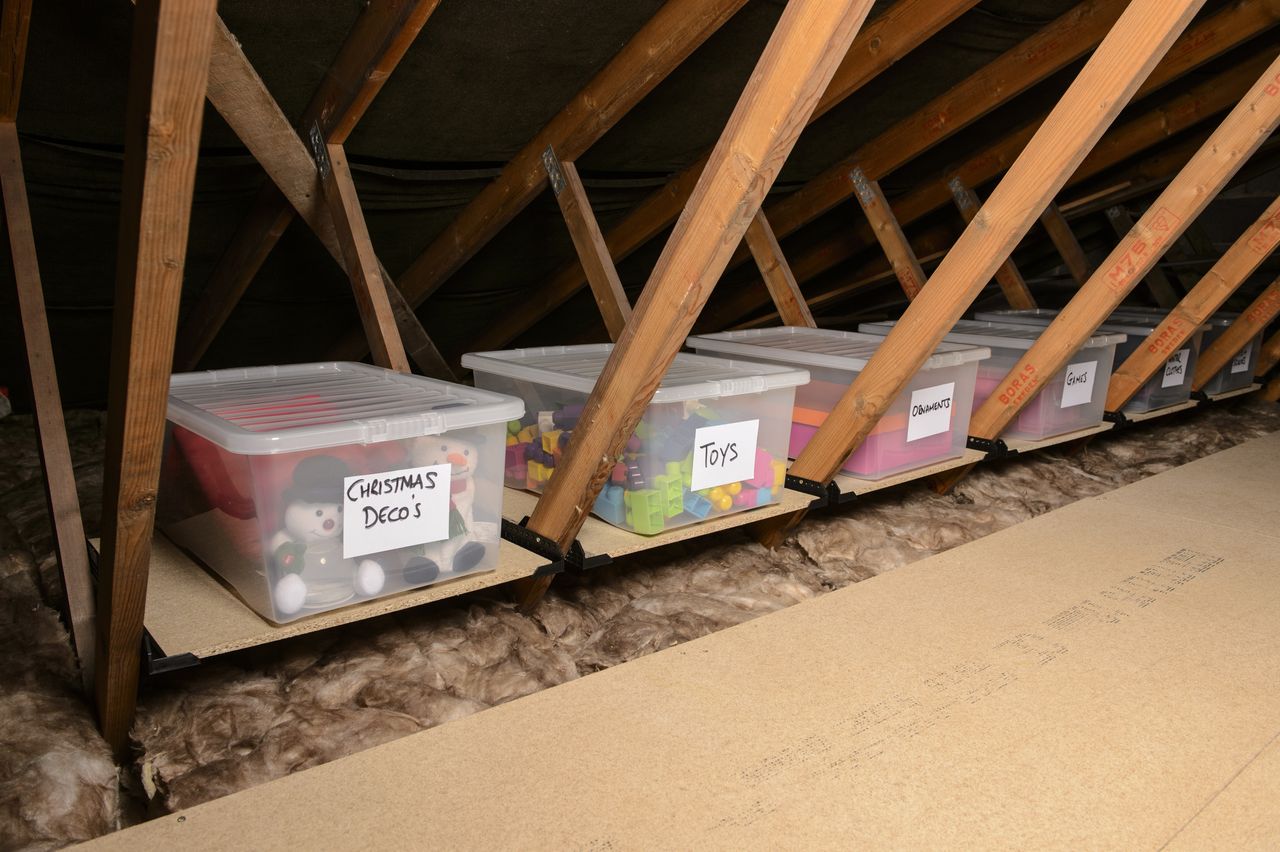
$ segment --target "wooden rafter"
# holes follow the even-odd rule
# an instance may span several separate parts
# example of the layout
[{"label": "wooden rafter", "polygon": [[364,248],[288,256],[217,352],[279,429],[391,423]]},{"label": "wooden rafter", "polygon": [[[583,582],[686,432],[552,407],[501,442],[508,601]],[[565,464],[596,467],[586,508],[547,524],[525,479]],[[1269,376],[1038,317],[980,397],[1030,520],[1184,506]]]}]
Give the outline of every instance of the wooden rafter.
[{"label": "wooden rafter", "polygon": [[775,235],[763,211],[758,210],[745,231],[744,238],[754,257],[763,279],[782,320],[786,325],[816,327],[814,319],[797,284]]},{"label": "wooden rafter", "polygon": [[[589,396],[580,422],[554,476],[529,519],[528,527],[567,548],[578,533],[617,457],[683,343],[696,317],[794,145],[815,104],[861,26],[873,0],[793,0],[786,7],[724,131],[637,304],[633,316]],[[548,580],[539,578],[523,590],[526,606],[540,597]]]},{"label": "wooden rafter", "polygon": [[861,168],[855,166],[850,172],[850,179],[854,187],[854,194],[887,258],[895,275],[908,299],[914,299],[924,284],[926,276],[913,250],[877,181],[869,179]]},{"label": "wooden rafter", "polygon": [[1187,165],[1140,218],[1129,233],[971,417],[970,434],[980,437],[996,438],[1035,395],[1049,377],[1055,375],[1143,277],[1147,271],[1197,217],[1280,122],[1280,89],[1272,82],[1280,72],[1280,59],[1275,60]]},{"label": "wooden rafter", "polygon": [[4,3],[0,19],[0,186],[23,343],[29,371],[37,443],[44,475],[47,504],[63,588],[63,610],[79,658],[82,682],[87,693],[93,691],[95,636],[93,588],[73,465],[67,435],[51,341],[15,119],[20,96],[31,6],[30,0]]},{"label": "wooden rafter", "polygon": [[1255,375],[1264,376],[1274,368],[1280,361],[1280,331],[1277,331],[1265,341],[1259,354],[1258,364],[1255,369]]},{"label": "wooden rafter", "polygon": [[1092,271],[1084,251],[1071,228],[1069,223],[1057,204],[1050,204],[1041,217],[1040,221],[1066,266],[1069,273],[1077,284],[1083,284],[1088,278]]},{"label": "wooden rafter", "polygon": [[[792,475],[822,483],[830,482],[848,455],[858,447],[991,277],[1019,240],[1025,235],[1202,5],[1203,0],[1133,0],[937,269],[840,400],[791,468]],[[761,537],[767,544],[776,545],[800,513],[762,522]]]},{"label": "wooden rafter", "polygon": [[[1069,185],[1097,174],[1230,107],[1272,57],[1268,51],[1237,64],[1108,133],[1071,178]],[[1188,72],[1280,22],[1280,9],[1258,0],[1244,0],[1192,27],[1150,75],[1135,97],[1141,98],[1162,88]],[[801,284],[845,261],[872,244],[875,239],[869,227],[855,227],[791,257],[793,269]],[[1043,117],[1030,122],[949,171],[971,185],[980,185],[999,176],[1007,169],[1042,123]],[[943,183],[927,184],[895,201],[895,212],[904,227],[953,201]],[[764,289],[747,284],[736,289],[735,297],[726,303],[710,306],[704,318],[707,327],[724,327],[768,302]]]},{"label": "wooden rafter", "polygon": [[126,121],[125,152],[104,469],[101,550],[97,613],[96,693],[99,722],[104,736],[118,755],[125,751],[136,698],[145,602],[167,397],[215,15],[215,0],[139,0],[135,9]]},{"label": "wooden rafter", "polygon": [[548,146],[542,157],[543,165],[580,260],[584,267],[596,302],[611,340],[617,341],[631,316],[631,307],[605,243],[582,182],[574,163],[560,160],[552,147]]},{"label": "wooden rafter", "polygon": [[[1134,352],[1113,372],[1108,389],[1106,408],[1110,411],[1119,411],[1155,373],[1262,263],[1280,243],[1280,198],[1277,198],[1223,255],[1195,286],[1175,305],[1139,348]],[[1193,174],[1190,179],[1199,179],[1199,174]],[[1204,187],[1211,192],[1214,185]],[[1168,201],[1163,196],[1158,203]]]},{"label": "wooden rafter", "polygon": [[[975,4],[977,0],[900,0],[896,4],[869,24],[859,35],[815,110],[811,120],[843,101]],[[645,199],[606,235],[606,243],[614,261],[620,261],[665,231],[680,214],[708,160],[709,151],[670,179],[665,186]],[[512,312],[507,319],[487,330],[476,344],[479,349],[500,348],[577,293],[587,282],[580,264],[571,263],[557,272],[539,291],[537,305],[518,312]]]},{"label": "wooden rafter", "polygon": [[[263,187],[248,215],[244,218],[181,329],[177,365],[180,370],[194,368],[296,214],[302,218],[339,265],[346,263],[330,214],[317,190],[315,166],[306,144],[275,102],[232,34],[219,19],[213,46],[208,98],[267,172],[271,182]],[[438,4],[440,0],[374,0],[364,8],[304,114],[299,126],[306,129],[318,124],[326,141],[341,144],[367,109]],[[415,363],[427,374],[448,378],[451,372],[383,268],[381,272],[401,335]]]},{"label": "wooden rafter", "polygon": [[[1016,309],[1028,309],[1037,307],[1035,301],[1023,277],[1010,256],[1000,263],[995,272],[995,278],[1009,306]],[[982,204],[976,192],[957,176],[948,180],[948,186],[957,207],[967,224],[972,222],[979,214]]]},{"label": "wooden rafter", "polygon": [[[1193,390],[1199,391],[1233,359],[1254,337],[1263,332],[1266,328],[1280,313],[1280,280],[1276,280],[1263,290],[1230,326],[1202,352],[1197,362],[1192,384]],[[1256,365],[1246,365],[1250,369]]]},{"label": "wooden rafter", "polygon": [[[1154,265],[1143,279],[1156,304],[1165,308],[1171,308],[1179,302],[1179,290],[1160,267],[1159,265]],[[1106,216],[1118,238],[1123,238],[1130,233],[1134,226],[1135,221],[1127,208],[1121,205],[1114,205],[1106,210]]]}]

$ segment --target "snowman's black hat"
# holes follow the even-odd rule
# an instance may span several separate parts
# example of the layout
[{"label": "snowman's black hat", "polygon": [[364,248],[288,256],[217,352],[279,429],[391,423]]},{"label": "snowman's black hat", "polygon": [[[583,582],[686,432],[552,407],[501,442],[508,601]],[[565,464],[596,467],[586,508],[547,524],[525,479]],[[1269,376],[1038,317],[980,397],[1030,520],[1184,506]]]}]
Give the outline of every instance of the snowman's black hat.
[{"label": "snowman's black hat", "polygon": [[350,475],[350,470],[346,463],[336,457],[325,455],[309,456],[299,462],[294,470],[292,486],[286,489],[284,496],[286,504],[294,502],[341,504],[344,478]]}]

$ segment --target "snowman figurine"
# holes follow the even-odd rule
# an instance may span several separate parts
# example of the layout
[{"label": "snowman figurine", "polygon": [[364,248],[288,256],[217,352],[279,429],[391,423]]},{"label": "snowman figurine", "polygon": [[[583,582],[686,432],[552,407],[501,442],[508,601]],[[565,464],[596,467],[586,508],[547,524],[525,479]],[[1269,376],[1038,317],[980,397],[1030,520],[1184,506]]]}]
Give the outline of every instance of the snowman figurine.
[{"label": "snowman figurine", "polygon": [[419,467],[449,464],[451,468],[450,481],[449,538],[425,545],[421,554],[412,556],[405,562],[404,575],[406,582],[413,584],[427,583],[437,578],[441,572],[464,573],[474,568],[485,556],[486,548],[478,539],[496,537],[496,524],[476,523],[474,515],[475,488],[474,475],[479,454],[475,443],[449,436],[432,436],[417,439],[412,448],[413,464]]},{"label": "snowman figurine", "polygon": [[272,592],[276,610],[283,615],[293,615],[305,608],[324,609],[343,603],[356,595],[373,596],[383,589],[386,574],[380,564],[368,558],[357,561],[343,557],[342,489],[345,477],[351,474],[346,464],[333,456],[311,456],[300,461],[293,472],[293,483],[284,493],[283,528],[272,537],[270,545],[277,578]]}]

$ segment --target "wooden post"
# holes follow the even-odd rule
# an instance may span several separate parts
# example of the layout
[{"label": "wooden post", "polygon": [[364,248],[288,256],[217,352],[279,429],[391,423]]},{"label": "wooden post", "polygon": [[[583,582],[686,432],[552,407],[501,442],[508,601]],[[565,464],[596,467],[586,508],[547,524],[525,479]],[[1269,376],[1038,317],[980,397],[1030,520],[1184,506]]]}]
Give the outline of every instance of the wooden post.
[{"label": "wooden post", "polygon": [[[1106,405],[1107,411],[1119,411],[1157,371],[1261,264],[1280,243],[1280,198],[1277,198],[1158,325],[1145,340],[1143,346],[1134,352],[1114,371],[1109,384]],[[1215,370],[1205,378],[1211,378]]]},{"label": "wooden post", "polygon": [[[789,154],[815,103],[853,40],[873,0],[794,0],[788,3],[726,127],[637,304],[633,316],[596,383],[557,472],[537,504],[527,526],[567,547],[574,540],[617,456],[634,429],[738,243]],[[524,585],[521,602],[527,609],[541,597],[549,580],[540,578]]]},{"label": "wooden post", "polygon": [[[232,34],[219,19],[215,32],[208,90],[209,99],[263,167],[273,183],[265,185],[225,251],[179,333],[176,363],[180,370],[194,369],[295,215],[300,215],[340,266],[346,264],[332,220],[317,188],[315,167],[307,147],[265,87]],[[371,104],[438,4],[440,0],[372,0],[364,8],[304,114],[300,125],[306,129],[319,122],[325,140],[341,144]],[[453,374],[383,268],[381,273],[401,336],[414,362],[425,374],[450,379]]]},{"label": "wooden post", "polygon": [[[1098,144],[1070,180],[1068,185],[1087,179],[1231,106],[1274,55],[1266,48],[1256,56],[1243,60],[1139,117],[1116,128]],[[1280,18],[1280,6],[1261,0],[1244,0],[1192,27],[1150,75],[1135,97],[1141,98],[1275,25]],[[855,255],[875,239],[869,228],[846,230],[790,258],[798,282],[803,283]],[[975,154],[954,170],[969,185],[979,185],[1004,173],[1040,125],[1042,118],[1031,121],[993,146]],[[953,202],[944,184],[928,184],[896,201],[894,211],[904,227],[933,211]],[[729,306],[709,305],[709,325],[721,329],[769,301],[761,288],[743,286]],[[819,295],[811,292],[810,301]]]},{"label": "wooden post", "polygon": [[617,341],[631,315],[631,307],[607,248],[580,177],[573,162],[559,160],[553,147],[548,146],[543,153],[542,162],[553,192],[563,214],[580,261],[584,267],[596,302],[611,340]]},{"label": "wooden post", "polygon": [[[1158,306],[1170,309],[1180,301],[1179,290],[1158,265],[1153,265],[1144,278],[1148,289]],[[1128,210],[1119,204],[1106,209],[1106,216],[1117,236],[1123,240],[1133,229],[1135,222]]]},{"label": "wooden post", "polygon": [[15,122],[20,98],[31,12],[31,0],[5,0],[0,9],[0,122]]},{"label": "wooden post", "polygon": [[98,594],[97,706],[102,733],[119,756],[125,753],[136,698],[147,582],[168,390],[215,13],[215,0],[139,0],[135,9],[125,143],[125,154],[104,471],[101,552]]},{"label": "wooden post", "polygon": [[1042,215],[1040,220],[1058,252],[1063,259],[1070,274],[1077,284],[1083,284],[1089,277],[1092,271],[1084,251],[1075,236],[1069,224],[1056,203],[1051,203]]},{"label": "wooden post", "polygon": [[[878,17],[861,32],[811,117],[815,118],[844,100],[964,12],[976,5],[975,0],[901,0]],[[707,162],[709,154],[705,154],[671,178],[666,185],[643,201],[605,236],[608,249],[615,261],[620,261],[662,233],[680,214]],[[512,312],[503,322],[493,325],[475,346],[481,350],[500,348],[573,296],[587,283],[581,265],[570,263],[554,275],[541,294],[536,309]]]},{"label": "wooden post", "polygon": [[869,179],[861,168],[855,166],[849,173],[854,190],[854,194],[887,258],[908,300],[914,299],[926,281],[926,276],[898,221],[888,203],[877,181]]},{"label": "wooden post", "polygon": [[[1011,257],[1007,257],[996,269],[995,278],[1008,304],[1014,309],[1028,309],[1035,308],[1036,304],[1023,277],[1014,263]],[[960,177],[952,177],[948,182],[948,187],[959,210],[966,223],[971,223],[978,214],[982,205],[975,191],[965,185]]]},{"label": "wooden post", "polygon": [[1006,376],[971,418],[970,435],[991,438],[998,436],[1042,387],[1042,382],[1057,374],[1088,337],[1107,318],[1161,256],[1280,123],[1280,57],[1265,72],[1194,157],[1139,220],[1130,234],[1126,237]]},{"label": "wooden post", "polygon": [[1259,377],[1265,376],[1269,372],[1280,362],[1280,331],[1277,331],[1263,343],[1259,356],[1258,363],[1255,368],[1255,375]]},{"label": "wooden post", "polygon": [[[845,458],[858,447],[991,277],[1058,192],[1202,4],[1202,0],[1133,0],[1087,63],[922,290],[832,411],[791,468],[792,475],[822,483],[830,482]],[[763,521],[759,526],[762,540],[773,547],[803,513]]]},{"label": "wooden post", "polygon": [[[87,694],[92,694],[95,650],[94,601],[87,547],[53,355],[16,128],[11,118],[0,122],[0,180],[21,329],[30,378],[37,442],[45,479],[45,490],[54,543],[63,583],[65,617],[79,658],[82,682]],[[8,36],[15,4],[6,2],[4,9],[3,36]],[[21,80],[21,60],[16,68],[9,68],[9,80]],[[16,105],[18,93],[14,92],[7,102]],[[9,39],[0,38],[7,48]]]},{"label": "wooden post", "polygon": [[[1271,283],[1212,344],[1201,353],[1193,378],[1193,390],[1200,390],[1216,375],[1256,336],[1262,332],[1280,313],[1280,279]],[[1251,369],[1257,365],[1248,365]]]},{"label": "wooden post", "polygon": [[817,327],[814,319],[797,284],[776,237],[762,209],[758,210],[745,231],[745,240],[754,257],[763,279],[784,324],[792,326]]},{"label": "wooden post", "polygon": [[412,372],[398,330],[378,261],[372,245],[343,146],[335,143],[325,143],[318,124],[313,126],[311,140],[315,154],[320,185],[335,227],[358,310],[376,365],[408,374]]}]

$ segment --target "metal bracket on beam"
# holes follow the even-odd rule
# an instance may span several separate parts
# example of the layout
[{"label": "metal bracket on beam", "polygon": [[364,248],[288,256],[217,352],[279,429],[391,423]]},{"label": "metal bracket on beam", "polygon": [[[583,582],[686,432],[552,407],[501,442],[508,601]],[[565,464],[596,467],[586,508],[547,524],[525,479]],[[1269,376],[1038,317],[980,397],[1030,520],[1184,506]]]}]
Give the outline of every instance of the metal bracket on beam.
[{"label": "metal bracket on beam", "polygon": [[559,196],[566,187],[566,181],[560,166],[560,162],[552,146],[548,145],[542,155],[542,162],[549,179],[554,195]]},{"label": "metal bracket on beam", "polygon": [[322,182],[328,179],[331,172],[331,165],[328,155],[326,142],[318,122],[312,124],[308,136],[319,177]]},{"label": "metal bracket on beam", "polygon": [[501,525],[501,538],[548,560],[548,564],[539,568],[534,572],[534,576],[542,576],[561,573],[565,570],[566,556],[556,542],[526,527],[528,517],[524,517],[518,524],[503,517]]},{"label": "metal bracket on beam", "polygon": [[995,460],[1017,455],[1019,451],[1010,449],[1004,441],[1000,438],[991,439],[974,436],[967,436],[967,448],[985,453],[987,460]]},{"label": "metal bracket on beam", "polygon": [[849,176],[857,196],[864,205],[870,205],[876,202],[875,195],[863,170],[856,166],[849,171]]},{"label": "metal bracket on beam", "polygon": [[1127,418],[1122,411],[1104,411],[1103,420],[1114,424],[1113,431],[1132,425],[1132,421]]},{"label": "metal bracket on beam", "polygon": [[820,508],[838,504],[841,500],[841,492],[835,482],[824,484],[787,473],[784,486],[791,490],[811,495],[815,497],[809,508]]}]

